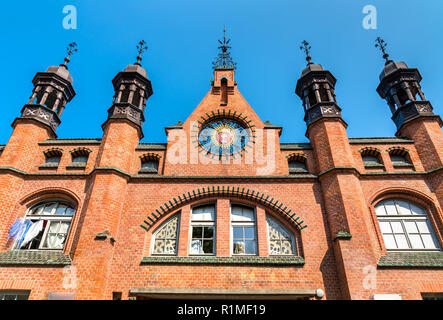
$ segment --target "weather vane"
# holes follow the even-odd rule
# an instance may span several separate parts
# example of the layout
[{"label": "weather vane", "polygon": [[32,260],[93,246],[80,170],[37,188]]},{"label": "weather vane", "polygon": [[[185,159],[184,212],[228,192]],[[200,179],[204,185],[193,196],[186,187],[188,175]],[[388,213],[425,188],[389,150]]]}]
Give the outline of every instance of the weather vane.
[{"label": "weather vane", "polygon": [[217,49],[221,49],[222,52],[218,54],[218,56],[215,62],[213,62],[213,67],[214,69],[219,68],[236,68],[236,64],[232,59],[229,52],[227,51],[232,48],[228,45],[231,39],[226,39],[226,31],[225,27],[223,31],[224,33],[223,42],[220,40],[217,41],[221,44],[220,45]]},{"label": "weather vane", "polygon": [[306,55],[306,60],[308,63],[308,65],[313,63],[311,61],[310,51],[311,47],[307,41],[305,40],[302,41],[302,46],[300,46],[300,50],[304,51]]},{"label": "weather vane", "polygon": [[137,62],[134,64],[138,65],[142,65],[140,63],[142,59],[142,53],[148,49],[148,46],[147,46],[145,41],[143,39],[142,42],[141,40],[137,46],[138,51],[139,55],[137,57]]},{"label": "weather vane", "polygon": [[73,53],[78,51],[76,42],[73,42],[69,44],[66,50],[67,50],[67,55],[64,59],[64,63],[60,65],[63,66],[67,69],[68,68],[67,65],[70,61],[70,58]]},{"label": "weather vane", "polygon": [[386,51],[387,44],[384,40],[379,37],[377,37],[375,47],[380,49],[381,50],[383,54],[383,58],[386,60],[386,64],[387,64],[392,60],[389,60],[389,55]]}]

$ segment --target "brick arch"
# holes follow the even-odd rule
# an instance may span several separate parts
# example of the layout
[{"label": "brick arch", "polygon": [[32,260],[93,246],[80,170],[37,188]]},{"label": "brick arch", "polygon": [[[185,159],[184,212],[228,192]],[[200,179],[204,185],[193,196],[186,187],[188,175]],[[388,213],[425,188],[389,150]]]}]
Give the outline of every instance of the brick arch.
[{"label": "brick arch", "polygon": [[33,205],[39,202],[44,200],[53,198],[58,196],[70,202],[77,207],[79,207],[81,203],[81,200],[79,196],[70,190],[62,187],[49,187],[45,188],[39,189],[21,198],[18,203],[29,206]]},{"label": "brick arch", "polygon": [[426,194],[420,191],[411,188],[405,187],[389,187],[376,191],[369,199],[369,204],[373,207],[379,202],[385,200],[396,197],[403,198],[421,205],[427,208],[431,208],[437,211],[439,211],[437,207],[433,198]]},{"label": "brick arch", "polygon": [[367,155],[375,156],[377,157],[381,156],[381,150],[379,148],[373,147],[363,147],[358,150],[358,151],[362,156]]},{"label": "brick arch", "polygon": [[185,204],[197,200],[211,197],[224,196],[239,199],[244,199],[261,204],[279,214],[296,227],[301,230],[307,227],[303,220],[294,212],[281,202],[264,193],[249,189],[232,186],[214,186],[210,187],[206,187],[195,189],[173,198],[166,202],[149,215],[147,217],[140,226],[147,231],[159,220],[165,215],[179,208]]}]

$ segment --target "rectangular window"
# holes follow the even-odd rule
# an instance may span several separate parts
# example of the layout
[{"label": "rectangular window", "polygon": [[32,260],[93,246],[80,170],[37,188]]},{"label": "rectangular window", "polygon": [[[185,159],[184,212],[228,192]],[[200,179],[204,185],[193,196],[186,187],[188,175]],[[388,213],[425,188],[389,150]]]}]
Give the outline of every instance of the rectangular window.
[{"label": "rectangular window", "polygon": [[233,205],[231,208],[232,241],[232,253],[236,255],[247,254],[253,255],[257,254],[257,240],[256,225],[255,214],[253,209],[245,206]]},{"label": "rectangular window", "polygon": [[191,235],[190,254],[203,255],[211,255],[215,254],[215,205],[205,205],[196,207],[192,209],[191,222]]},{"label": "rectangular window", "polygon": [[30,291],[28,290],[22,290],[18,291],[14,290],[3,290],[1,291],[0,292],[0,301],[3,300],[28,300],[30,293]]}]

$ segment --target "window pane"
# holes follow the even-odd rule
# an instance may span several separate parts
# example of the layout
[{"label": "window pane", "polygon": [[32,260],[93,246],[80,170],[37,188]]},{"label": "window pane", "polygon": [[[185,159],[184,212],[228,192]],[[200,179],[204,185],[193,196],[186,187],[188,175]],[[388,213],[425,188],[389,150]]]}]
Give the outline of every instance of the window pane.
[{"label": "window pane", "polygon": [[416,234],[412,235],[410,235],[409,238],[413,249],[423,249],[424,247],[422,241],[420,237],[420,235]]},{"label": "window pane", "polygon": [[426,214],[424,210],[422,208],[411,203],[410,206],[411,206],[412,214],[421,215],[422,215]]},{"label": "window pane", "polygon": [[203,243],[203,249],[204,253],[213,253],[213,240],[204,240]]},{"label": "window pane", "polygon": [[215,219],[215,208],[212,204],[211,206],[198,207],[193,209],[192,214],[192,220],[195,221],[214,221]]},{"label": "window pane", "polygon": [[165,253],[170,254],[174,254],[176,250],[176,241],[174,240],[165,240]]},{"label": "window pane", "polygon": [[383,235],[384,240],[386,248],[389,249],[397,249],[397,246],[394,239],[393,235]]},{"label": "window pane", "polygon": [[426,235],[422,235],[422,238],[426,249],[436,249],[438,248],[437,243],[433,237],[429,234],[424,234]]},{"label": "window pane", "polygon": [[256,244],[255,240],[246,240],[245,243],[245,253],[248,254],[255,254],[256,252]]},{"label": "window pane", "polygon": [[52,214],[53,210],[57,205],[57,203],[52,203],[45,205],[45,207],[42,213],[40,214],[46,214],[44,215],[51,214]]},{"label": "window pane", "polygon": [[243,228],[241,227],[234,227],[233,230],[233,238],[236,239],[243,239]]},{"label": "window pane", "polygon": [[402,234],[398,235],[395,235],[395,240],[396,238],[397,244],[399,249],[408,249],[409,247],[408,242],[407,244],[406,236]]},{"label": "window pane", "polygon": [[178,215],[175,215],[174,217],[165,222],[155,234],[155,239],[154,244],[153,253],[158,254],[176,254],[176,245],[178,226]]},{"label": "window pane", "polygon": [[61,158],[58,156],[52,156],[54,157],[50,157],[46,158],[46,163],[59,163]]},{"label": "window pane", "polygon": [[388,215],[397,215],[397,212],[394,201],[390,200],[384,203],[385,205],[386,211]]},{"label": "window pane", "polygon": [[255,228],[253,227],[245,227],[244,230],[244,235],[245,239],[255,239]]},{"label": "window pane", "polygon": [[284,254],[293,254],[294,252],[293,248],[292,247],[292,241],[281,241],[281,253]]},{"label": "window pane", "polygon": [[386,215],[385,206],[383,204],[379,204],[375,207],[376,215]]},{"label": "window pane", "polygon": [[400,215],[410,215],[411,213],[409,206],[410,205],[406,202],[401,200],[397,200],[396,202],[397,204],[397,208]]},{"label": "window pane", "polygon": [[202,238],[203,232],[203,227],[193,227],[192,232],[192,238]]},{"label": "window pane", "polygon": [[142,163],[142,168],[149,168],[153,169],[158,170],[158,161],[147,161]]},{"label": "window pane", "polygon": [[270,250],[269,254],[273,255],[274,254],[281,254],[281,252],[280,241],[270,241],[270,246],[269,250]]},{"label": "window pane", "polygon": [[375,156],[369,155],[364,155],[363,158],[363,162],[366,164],[380,164],[380,160]]},{"label": "window pane", "polygon": [[206,238],[213,238],[214,234],[214,228],[212,227],[205,227],[204,229],[204,233],[203,237]]},{"label": "window pane", "polygon": [[392,227],[394,233],[404,233],[404,231],[402,227],[401,222],[396,221],[392,221],[391,223],[391,227]]},{"label": "window pane", "polygon": [[392,233],[392,230],[389,222],[380,222],[380,228],[382,233]]},{"label": "window pane", "polygon": [[164,253],[165,251],[165,240],[155,240],[154,247],[153,253]]},{"label": "window pane", "polygon": [[407,231],[409,233],[418,233],[418,230],[415,222],[413,221],[405,221],[406,232]]},{"label": "window pane", "polygon": [[66,210],[65,215],[73,215],[75,211],[73,208],[68,207]]},{"label": "window pane", "polygon": [[246,207],[236,206],[232,206],[232,220],[235,221],[254,221],[254,211],[251,209]]},{"label": "window pane", "polygon": [[75,156],[72,160],[72,162],[77,163],[86,163],[88,159],[88,157],[86,156]]},{"label": "window pane", "polygon": [[198,240],[192,240],[191,243],[190,253],[193,254],[201,254],[203,253],[202,244],[202,240]]},{"label": "window pane", "polygon": [[60,225],[59,231],[57,232],[62,233],[66,234],[68,231],[70,223],[68,222],[62,222]]},{"label": "window pane", "polygon": [[236,254],[244,254],[245,252],[245,245],[244,241],[235,240],[233,244],[233,253]]},{"label": "window pane", "polygon": [[57,215],[61,215],[65,214],[67,207],[66,205],[60,204],[57,208],[55,214]]},{"label": "window pane", "polygon": [[425,221],[417,221],[418,228],[421,234],[422,233],[430,233],[429,223]]},{"label": "window pane", "polygon": [[61,224],[57,221],[58,222],[52,221],[54,222],[50,222],[49,233],[57,233],[59,229],[60,225]]}]

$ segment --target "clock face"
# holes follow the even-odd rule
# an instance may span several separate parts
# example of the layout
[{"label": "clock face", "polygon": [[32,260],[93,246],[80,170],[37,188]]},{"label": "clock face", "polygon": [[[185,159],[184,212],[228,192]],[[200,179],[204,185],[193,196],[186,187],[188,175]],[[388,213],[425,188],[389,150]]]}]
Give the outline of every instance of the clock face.
[{"label": "clock face", "polygon": [[250,139],[249,129],[245,127],[238,121],[231,119],[217,119],[206,123],[199,133],[199,144],[210,154],[222,156],[223,155],[233,155],[243,150]]}]

